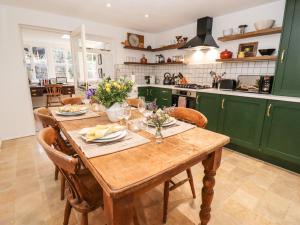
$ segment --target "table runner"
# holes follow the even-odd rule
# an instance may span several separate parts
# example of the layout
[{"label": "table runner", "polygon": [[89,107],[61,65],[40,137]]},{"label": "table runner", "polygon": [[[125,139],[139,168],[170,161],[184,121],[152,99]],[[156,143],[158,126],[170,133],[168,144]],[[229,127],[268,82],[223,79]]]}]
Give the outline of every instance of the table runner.
[{"label": "table runner", "polygon": [[72,131],[68,132],[71,137],[80,148],[87,158],[91,158],[103,155],[111,154],[112,153],[125,150],[131,148],[151,142],[150,141],[150,140],[130,131],[129,130],[127,136],[122,139],[118,141],[111,142],[105,143],[88,143],[83,140],[80,136],[79,131],[81,130],[74,130],[76,131]]},{"label": "table runner", "polygon": [[[162,133],[163,137],[167,137],[175,135],[186,131],[192,129],[196,127],[195,125],[191,124],[181,121],[177,120],[175,124],[168,127],[163,127],[162,129]],[[146,130],[149,133],[155,135],[156,131],[156,128],[154,127],[149,126]]]},{"label": "table runner", "polygon": [[60,122],[63,121],[78,120],[90,118],[97,117],[101,116],[100,115],[94,112],[89,109],[88,108],[88,112],[84,114],[75,116],[63,116],[56,114],[56,112],[58,109],[58,107],[53,107],[49,108],[53,116],[56,120]]}]

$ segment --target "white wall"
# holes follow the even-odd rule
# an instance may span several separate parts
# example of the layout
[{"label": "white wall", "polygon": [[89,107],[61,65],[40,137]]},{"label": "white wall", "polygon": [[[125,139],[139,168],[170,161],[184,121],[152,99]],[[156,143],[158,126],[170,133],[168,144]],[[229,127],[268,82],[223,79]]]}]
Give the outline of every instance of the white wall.
[{"label": "white wall", "polygon": [[[213,36],[217,42],[217,37],[223,36],[222,31],[227,28],[236,28],[243,23],[248,25],[247,31],[254,31],[254,22],[259,20],[266,19],[275,19],[276,22],[275,26],[281,26],[282,24],[285,5],[285,0],[280,0],[275,2],[251,8],[241,11],[228,14],[214,18],[213,25]],[[278,49],[280,40],[280,34],[273,35],[252,38],[226,42],[218,42],[219,47],[220,45],[219,51],[222,51],[226,48],[234,53],[235,57],[237,54],[239,43],[245,43],[249,42],[258,41],[259,43],[258,48],[274,48]],[[160,33],[155,36],[155,46],[159,46],[174,40],[175,36],[180,35],[189,37],[189,39],[194,37],[196,34],[196,22],[191,24],[166,31]],[[174,50],[165,53],[166,56],[170,56],[178,54],[178,50]],[[183,52],[179,54],[184,54],[188,55],[188,52]]]},{"label": "white wall", "polygon": [[0,5],[0,45],[1,49],[0,54],[0,80],[1,84],[0,95],[1,106],[0,117],[0,139],[5,140],[34,134],[34,125],[31,100],[26,73],[22,61],[23,60],[19,24],[23,24],[61,29],[70,31],[78,27],[82,24],[85,24],[87,33],[104,36],[114,40],[114,54],[117,58],[113,59],[115,63],[122,63],[127,55],[132,55],[137,58],[141,57],[141,52],[124,50],[120,42],[126,39],[126,33],[131,32],[145,35],[145,45],[149,44],[153,42],[153,35],[123,28],[114,27],[89,21],[30,10]]}]

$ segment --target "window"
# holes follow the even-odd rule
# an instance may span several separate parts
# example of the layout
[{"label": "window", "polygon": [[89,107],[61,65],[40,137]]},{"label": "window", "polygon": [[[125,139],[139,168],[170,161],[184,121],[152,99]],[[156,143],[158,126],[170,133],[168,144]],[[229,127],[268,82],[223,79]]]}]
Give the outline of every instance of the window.
[{"label": "window", "polygon": [[24,49],[24,60],[28,77],[29,80],[34,83],[38,83],[40,80],[53,78],[60,77],[66,77],[68,82],[74,82],[74,77],[72,59],[72,55],[70,49],[66,47],[56,47],[50,46],[40,47],[34,46],[32,47],[27,45]]},{"label": "window", "polygon": [[54,68],[55,77],[67,77],[68,82],[73,81],[74,81],[74,76],[72,66],[72,57],[71,53],[69,49],[61,48],[53,48],[52,51],[53,56]]}]

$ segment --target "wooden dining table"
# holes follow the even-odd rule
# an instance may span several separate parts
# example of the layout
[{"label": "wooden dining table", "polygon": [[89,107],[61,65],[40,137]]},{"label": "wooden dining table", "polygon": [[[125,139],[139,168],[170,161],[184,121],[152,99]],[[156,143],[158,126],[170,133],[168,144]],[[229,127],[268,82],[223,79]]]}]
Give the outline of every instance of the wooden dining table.
[{"label": "wooden dining table", "polygon": [[[216,172],[221,163],[222,147],[230,141],[229,137],[201,128],[194,128],[184,132],[163,139],[162,143],[157,144],[153,135],[143,130],[137,133],[151,140],[149,143],[114,153],[91,158],[87,158],[76,143],[71,137],[68,132],[101,124],[106,124],[110,123],[105,113],[100,113],[100,117],[68,121],[62,121],[58,123],[62,131],[82,160],[85,165],[90,171],[99,183],[103,189],[104,210],[107,217],[108,225],[128,225],[134,223],[134,204],[135,200],[141,194],[163,183],[178,174],[193,166],[202,162],[204,169],[204,173],[202,193],[202,202],[200,212],[200,217],[201,225],[207,225],[210,219],[211,205],[213,198]],[[139,117],[138,111],[132,111],[133,118]]]}]

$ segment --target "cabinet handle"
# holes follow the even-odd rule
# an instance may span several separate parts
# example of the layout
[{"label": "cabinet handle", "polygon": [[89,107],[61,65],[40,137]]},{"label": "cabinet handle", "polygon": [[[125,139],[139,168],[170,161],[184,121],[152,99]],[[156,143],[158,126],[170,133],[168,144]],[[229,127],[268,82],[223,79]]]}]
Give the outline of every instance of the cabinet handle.
[{"label": "cabinet handle", "polygon": [[163,90],[164,91],[160,91],[163,93],[167,93],[167,91]]},{"label": "cabinet handle", "polygon": [[196,103],[199,104],[199,95],[197,95],[196,99]]},{"label": "cabinet handle", "polygon": [[269,104],[267,111],[267,117],[270,117],[271,116],[271,112],[272,104]]},{"label": "cabinet handle", "polygon": [[168,99],[166,98],[162,98],[162,100],[168,101]]},{"label": "cabinet handle", "polygon": [[223,110],[224,108],[225,99],[223,97],[221,107]]},{"label": "cabinet handle", "polygon": [[281,59],[280,60],[282,64],[284,62],[286,50],[284,49],[283,48],[281,55]]},{"label": "cabinet handle", "polygon": [[150,95],[152,95],[152,89],[150,89]]}]

